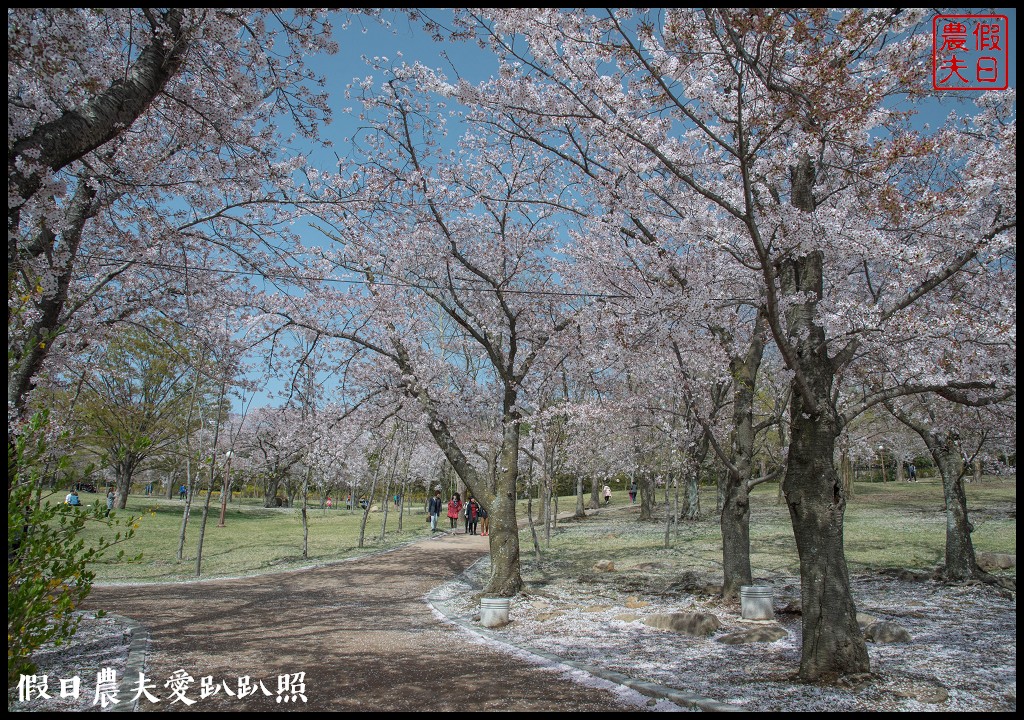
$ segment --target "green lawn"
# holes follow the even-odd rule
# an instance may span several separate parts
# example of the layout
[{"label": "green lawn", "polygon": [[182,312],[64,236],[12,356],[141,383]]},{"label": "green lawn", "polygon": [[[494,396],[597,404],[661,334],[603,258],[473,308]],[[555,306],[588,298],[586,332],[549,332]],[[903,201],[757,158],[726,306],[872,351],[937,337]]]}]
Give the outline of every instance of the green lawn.
[{"label": "green lawn", "polygon": [[[621,570],[651,562],[669,564],[677,571],[721,572],[721,534],[715,510],[716,489],[702,488],[700,521],[680,523],[672,532],[669,548],[665,547],[665,522],[638,523],[639,505],[631,507],[625,491],[613,492],[611,512],[580,522],[563,522],[548,547],[541,536],[542,562],[538,567],[532,561],[532,540],[527,531],[521,535],[522,553],[530,572],[546,575],[583,572],[599,559],[611,559]],[[945,517],[941,485],[936,480],[913,483],[857,483],[845,515],[845,550],[850,569],[883,568],[933,569],[944,561]],[[757,486],[751,500],[751,562],[755,577],[799,573],[798,557],[787,507],[779,501],[777,484]],[[976,550],[1016,554],[1015,483],[1001,479],[966,485],[969,517],[975,528],[972,537]],[[575,497],[560,499],[559,510],[575,509]]]},{"label": "green lawn", "polygon": [[[361,511],[309,509],[309,558],[301,558],[302,526],[298,508],[264,509],[256,499],[229,504],[225,528],[218,528],[219,500],[214,495],[204,542],[202,578],[229,577],[321,564],[387,548],[430,535],[421,504],[406,510],[402,532],[398,532],[397,514],[390,507],[385,542],[378,543],[383,512],[370,512],[363,549],[357,548]],[[562,561],[575,565],[606,556],[622,567],[653,560],[669,560],[675,565],[714,572],[721,564],[720,532],[715,512],[715,488],[703,488],[701,521],[680,523],[669,548],[664,548],[664,522],[637,523],[638,505],[627,510],[628,496],[622,489],[613,492],[611,512],[584,522],[562,522],[547,548],[541,535],[545,566],[552,570]],[[944,559],[945,523],[941,486],[934,480],[915,483],[858,483],[846,512],[845,547],[851,570],[867,567],[933,568]],[[143,554],[138,562],[105,561],[94,564],[97,582],[166,581],[195,579],[196,548],[204,498],[198,497],[192,507],[182,563],[175,559],[184,503],[177,499],[131,496],[125,514],[142,515],[136,537],[122,545],[127,555]],[[777,500],[777,484],[756,487],[751,504],[751,558],[755,574],[797,572],[797,555],[787,508]],[[991,481],[966,486],[977,551],[1016,552],[1015,482]],[[521,531],[522,556],[527,566],[532,560],[532,541],[528,529]],[[575,509],[574,495],[559,499],[560,512]],[[82,493],[83,503],[102,502],[101,496]],[[519,501],[519,519],[526,520],[526,501]],[[533,501],[534,521],[539,521],[539,502]]]},{"label": "green lawn", "polygon": [[[362,511],[308,509],[309,540],[308,559],[301,557],[303,534],[299,508],[265,508],[253,501],[243,504],[236,501],[228,506],[224,528],[217,527],[220,511],[218,497],[214,495],[204,537],[202,572],[204,578],[241,576],[326,563],[395,546],[430,534],[422,508],[406,509],[402,532],[398,532],[398,516],[393,507],[389,508],[385,541],[378,543],[383,512],[371,512],[367,524],[363,550],[357,547]],[[116,513],[141,516],[136,536],[120,546],[128,557],[142,553],[142,559],[136,562],[116,562],[111,558],[93,565],[97,582],[166,581],[195,579],[195,562],[204,497],[197,497],[192,506],[184,548],[184,560],[176,561],[184,501],[130,495],[127,508]],[[92,503],[98,496],[82,493],[83,502]],[[99,528],[86,530],[88,534],[100,535]]]}]

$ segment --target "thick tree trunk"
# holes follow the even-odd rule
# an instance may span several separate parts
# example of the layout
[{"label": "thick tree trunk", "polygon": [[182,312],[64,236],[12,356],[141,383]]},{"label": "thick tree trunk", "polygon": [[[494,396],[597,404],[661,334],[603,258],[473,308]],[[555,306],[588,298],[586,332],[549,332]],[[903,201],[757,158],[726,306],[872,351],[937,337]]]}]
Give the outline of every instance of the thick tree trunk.
[{"label": "thick tree trunk", "polygon": [[834,433],[831,423],[819,417],[803,418],[803,401],[794,393],[792,423],[792,438],[784,489],[789,508],[800,559],[801,575],[803,639],[800,676],[807,681],[841,674],[869,672],[869,661],[865,643],[856,621],[856,609],[851,595],[843,542],[843,525],[846,500],[833,465]]},{"label": "thick tree trunk", "polygon": [[971,536],[973,527],[969,520],[964,485],[965,471],[963,457],[955,437],[950,434],[941,434],[932,430],[933,423],[925,424],[898,410],[890,408],[895,416],[908,427],[915,431],[924,441],[939,472],[943,486],[946,515],[945,575],[948,579],[957,581],[976,580],[987,580],[990,576],[978,566]]},{"label": "thick tree trunk", "polygon": [[742,586],[752,584],[752,574],[750,560],[750,545],[749,522],[750,513],[747,483],[736,473],[730,472],[726,482],[724,503],[720,521],[723,545],[723,581],[722,596],[727,599],[737,597]]},{"label": "thick tree trunk", "polygon": [[753,410],[757,375],[763,354],[763,320],[759,315],[747,352],[741,357],[733,357],[729,365],[733,376],[733,430],[731,455],[726,472],[723,507],[720,520],[723,542],[723,598],[736,598],[742,586],[752,584],[749,523],[750,516],[749,491],[754,459],[755,435],[753,424]]},{"label": "thick tree trunk", "polygon": [[599,508],[601,499],[600,495],[601,485],[599,479],[596,475],[591,478],[591,491],[589,503],[587,504],[588,509],[595,510]]},{"label": "thick tree trunk", "polygon": [[[492,575],[484,593],[494,596],[510,597],[518,593],[522,586],[518,529],[516,518],[516,493],[521,430],[520,417],[513,409],[516,405],[516,392],[513,385],[506,385],[503,401],[501,453],[495,488],[493,492],[468,461],[429,395],[412,379],[404,388],[411,396],[416,397],[428,419],[427,428],[459,477],[489,512],[489,542]],[[409,354],[401,343],[396,341],[394,345],[399,366],[409,379],[416,378]]]},{"label": "thick tree trunk", "polygon": [[574,515],[575,518],[585,518],[584,486],[584,479],[582,475],[577,475],[576,480],[576,505]]},{"label": "thick tree trunk", "polygon": [[115,464],[116,480],[116,494],[114,507],[118,509],[125,509],[127,500],[135,470],[137,466],[137,460],[132,458],[119,462]]},{"label": "thick tree trunk", "polygon": [[507,418],[503,430],[500,463],[497,476],[497,486],[492,500],[488,497],[489,531],[488,535],[491,563],[491,576],[484,592],[493,597],[511,597],[517,594],[523,585],[520,567],[520,550],[518,526],[516,515],[516,491],[519,472],[518,467],[521,428],[515,418]]},{"label": "thick tree trunk", "polygon": [[276,499],[280,483],[280,476],[276,468],[268,480],[265,495],[264,507],[267,508],[276,507]]},{"label": "thick tree trunk", "polygon": [[794,300],[786,311],[788,339],[797,363],[791,406],[790,446],[783,488],[793,527],[801,566],[802,616],[802,650],[799,676],[810,682],[844,674],[869,672],[870,666],[865,641],[857,623],[845,557],[843,529],[846,497],[834,465],[835,444],[841,428],[831,403],[834,374],[823,328],[815,323],[816,306],[822,295],[822,255],[816,252],[786,262],[782,269],[782,291]]},{"label": "thick tree trunk", "polygon": [[978,567],[971,537],[973,527],[968,518],[966,495],[964,489],[964,465],[958,448],[947,439],[945,442],[936,442],[929,448],[941,475],[946,508],[945,574],[948,579],[960,581],[981,578],[985,573]]}]

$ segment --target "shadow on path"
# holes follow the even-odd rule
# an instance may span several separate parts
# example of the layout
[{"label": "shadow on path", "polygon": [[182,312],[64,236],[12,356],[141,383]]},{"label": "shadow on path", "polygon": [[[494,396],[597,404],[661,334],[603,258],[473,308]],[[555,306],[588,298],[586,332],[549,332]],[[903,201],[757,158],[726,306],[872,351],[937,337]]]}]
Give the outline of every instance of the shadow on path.
[{"label": "shadow on path", "polygon": [[[138,710],[257,711],[279,710],[352,711],[514,710],[519,711],[617,711],[647,709],[628,704],[613,691],[586,686],[481,643],[470,634],[437,618],[423,599],[428,590],[457,575],[488,552],[486,537],[445,534],[385,553],[318,568],[223,581],[127,586],[95,586],[84,609],[105,609],[141,623],[151,633],[145,675],[160,703],[140,700]],[[237,692],[239,677],[250,676],[254,684],[261,679],[270,696],[261,691],[240,700],[221,691],[200,700],[200,679],[205,675]],[[279,702],[279,676],[304,672],[306,702]],[[185,696],[198,702],[186,707],[164,684],[179,669],[195,679]],[[138,678],[126,677],[121,687],[124,701],[134,695]]]}]

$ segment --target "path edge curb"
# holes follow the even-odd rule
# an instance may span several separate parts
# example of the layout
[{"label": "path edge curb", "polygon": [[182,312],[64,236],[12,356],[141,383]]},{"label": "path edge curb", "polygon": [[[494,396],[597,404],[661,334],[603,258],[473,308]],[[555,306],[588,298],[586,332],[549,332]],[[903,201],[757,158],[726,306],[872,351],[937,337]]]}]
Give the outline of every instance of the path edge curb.
[{"label": "path edge curb", "polygon": [[[144,673],[146,661],[149,653],[150,641],[150,634],[146,626],[133,619],[113,613],[106,613],[104,616],[127,626],[131,637],[122,681],[131,678],[137,678]],[[137,712],[141,694],[130,703],[119,704],[112,707],[110,711],[115,712]]]}]

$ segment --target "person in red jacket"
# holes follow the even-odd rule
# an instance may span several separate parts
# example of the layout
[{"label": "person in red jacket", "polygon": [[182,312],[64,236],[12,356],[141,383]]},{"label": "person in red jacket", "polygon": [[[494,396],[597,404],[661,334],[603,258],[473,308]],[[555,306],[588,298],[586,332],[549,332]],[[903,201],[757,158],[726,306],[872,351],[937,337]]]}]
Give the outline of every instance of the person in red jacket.
[{"label": "person in red jacket", "polygon": [[463,506],[459,493],[455,493],[448,503],[448,507],[447,514],[450,521],[450,528],[456,529],[460,512]]}]

